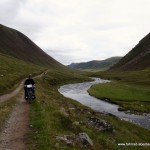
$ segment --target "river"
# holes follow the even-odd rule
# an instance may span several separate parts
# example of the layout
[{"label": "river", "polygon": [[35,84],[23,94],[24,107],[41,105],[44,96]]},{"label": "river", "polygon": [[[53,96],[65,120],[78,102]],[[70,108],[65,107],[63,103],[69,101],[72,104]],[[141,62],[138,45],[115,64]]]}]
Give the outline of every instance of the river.
[{"label": "river", "polygon": [[95,80],[91,82],[86,82],[73,84],[69,84],[61,86],[58,90],[60,93],[66,97],[70,98],[79,102],[86,106],[87,106],[99,112],[108,113],[114,115],[119,118],[124,120],[129,121],[143,127],[144,128],[150,129],[150,114],[138,115],[132,114],[128,114],[122,111],[118,111],[119,106],[118,105],[103,101],[104,100],[101,100],[89,95],[90,94],[86,91],[93,85],[99,83],[103,83],[110,82],[109,80],[105,80],[98,78],[92,78]]}]

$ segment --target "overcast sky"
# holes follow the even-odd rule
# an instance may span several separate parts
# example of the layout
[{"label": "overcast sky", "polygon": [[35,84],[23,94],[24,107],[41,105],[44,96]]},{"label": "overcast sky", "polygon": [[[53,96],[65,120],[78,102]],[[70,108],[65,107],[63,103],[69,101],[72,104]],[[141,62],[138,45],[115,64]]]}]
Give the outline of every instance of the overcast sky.
[{"label": "overcast sky", "polygon": [[9,27],[15,28],[20,31],[26,35],[32,40],[40,47],[51,56],[60,62],[64,64],[69,64],[73,62],[77,62],[93,60],[102,60],[114,56],[122,56],[129,52],[141,39],[149,33],[150,23],[150,0],[0,0],[0,23]]}]

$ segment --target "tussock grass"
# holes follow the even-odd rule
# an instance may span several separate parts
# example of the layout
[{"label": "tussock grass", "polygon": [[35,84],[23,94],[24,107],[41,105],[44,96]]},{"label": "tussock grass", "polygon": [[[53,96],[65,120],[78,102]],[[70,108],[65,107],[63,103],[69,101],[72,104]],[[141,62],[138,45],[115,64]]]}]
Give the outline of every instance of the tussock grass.
[{"label": "tussock grass", "polygon": [[[149,137],[150,131],[147,130],[125,121],[121,121],[121,120],[115,117],[104,115],[100,113],[95,112],[89,108],[86,107],[77,102],[70,99],[64,97],[57,91],[58,87],[62,84],[71,82],[75,82],[75,78],[77,79],[76,82],[83,81],[82,76],[78,77],[77,75],[74,77],[69,74],[68,78],[66,74],[58,71],[52,73],[51,70],[46,76],[41,79],[36,79],[36,90],[37,98],[35,102],[31,104],[30,120],[30,124],[32,127],[28,135],[28,141],[29,149],[34,150],[53,150],[57,149],[70,150],[90,149],[99,150],[118,150],[123,149],[116,144],[120,143],[133,142],[133,143],[138,142],[136,143],[145,142],[143,143],[149,142]],[[56,140],[55,136],[65,134],[77,134],[81,132],[86,132],[93,141],[95,147],[89,147],[85,148],[77,147],[70,146],[62,142]],[[115,132],[101,132],[97,131],[85,124],[86,117],[94,116],[108,121],[112,124],[115,129]],[[61,108],[64,108],[66,112],[69,116],[66,116],[60,112]],[[75,120],[80,122],[79,126],[75,126],[72,124]],[[137,149],[141,148],[139,147],[124,147],[124,149]],[[59,143],[59,148],[55,147],[55,143]],[[141,149],[147,149],[149,147],[142,147]],[[53,85],[52,79],[56,79]],[[76,109],[69,109],[74,108]]]}]

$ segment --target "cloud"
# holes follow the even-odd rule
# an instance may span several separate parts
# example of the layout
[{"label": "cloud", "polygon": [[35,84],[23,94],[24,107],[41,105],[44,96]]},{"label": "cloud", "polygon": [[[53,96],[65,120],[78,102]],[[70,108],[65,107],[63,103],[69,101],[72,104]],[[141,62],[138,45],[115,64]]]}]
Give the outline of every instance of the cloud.
[{"label": "cloud", "polygon": [[150,23],[148,19],[150,16],[150,9],[149,11],[150,1],[148,0],[92,0],[39,0],[1,0],[0,3],[0,19],[3,25],[7,25],[16,29],[22,32],[28,36],[38,45],[50,55],[52,56],[62,63],[67,64],[73,62],[86,61],[96,59],[101,60],[113,56],[124,55],[134,47],[138,42],[142,38],[149,33],[149,29]]},{"label": "cloud", "polygon": [[[16,0],[11,1],[13,0],[1,0],[0,3],[0,16],[1,22],[6,24],[9,23],[11,24],[14,20],[15,17],[18,12],[19,8],[23,2],[24,1]],[[17,5],[17,9],[13,9],[16,8]]]}]

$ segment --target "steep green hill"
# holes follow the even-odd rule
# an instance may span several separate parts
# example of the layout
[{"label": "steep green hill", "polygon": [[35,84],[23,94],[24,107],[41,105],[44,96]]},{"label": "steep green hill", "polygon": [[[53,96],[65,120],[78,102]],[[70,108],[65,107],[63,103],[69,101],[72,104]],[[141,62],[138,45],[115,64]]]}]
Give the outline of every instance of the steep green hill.
[{"label": "steep green hill", "polygon": [[142,70],[150,66],[150,33],[142,39],[130,52],[126,55],[116,64],[111,68],[109,69],[112,71],[117,71],[122,70],[126,71],[131,70]]},{"label": "steep green hill", "polygon": [[105,70],[107,69],[118,62],[121,58],[122,57],[112,57],[110,58],[109,58],[105,60],[99,60],[101,61],[97,60],[89,61],[90,62],[75,63],[70,64],[68,67],[76,69],[84,69],[82,70],[87,69],[92,69]]},{"label": "steep green hill", "polygon": [[0,53],[1,53],[12,56],[19,59],[38,65],[46,67],[45,66],[52,68],[60,67],[64,66],[62,65],[54,59],[47,54],[40,48],[34,43],[26,36],[20,32],[16,30],[9,28],[3,25],[0,25]]}]

